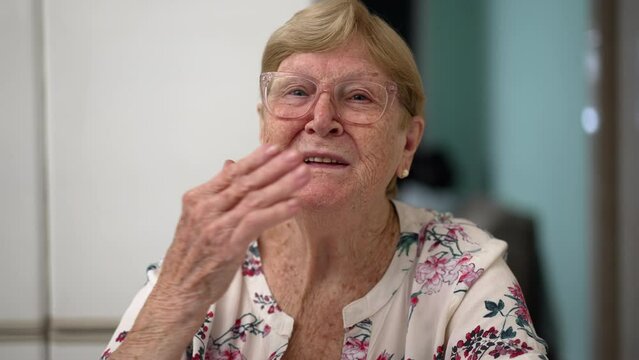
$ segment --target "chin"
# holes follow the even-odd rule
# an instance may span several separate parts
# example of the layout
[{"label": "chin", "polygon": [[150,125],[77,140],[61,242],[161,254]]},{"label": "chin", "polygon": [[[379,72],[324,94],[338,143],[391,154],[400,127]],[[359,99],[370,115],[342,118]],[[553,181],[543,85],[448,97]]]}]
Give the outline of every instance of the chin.
[{"label": "chin", "polygon": [[333,207],[338,207],[348,203],[353,200],[353,192],[349,191],[338,185],[331,186],[306,186],[297,193],[302,204],[303,209],[312,211],[315,210],[329,209]]}]

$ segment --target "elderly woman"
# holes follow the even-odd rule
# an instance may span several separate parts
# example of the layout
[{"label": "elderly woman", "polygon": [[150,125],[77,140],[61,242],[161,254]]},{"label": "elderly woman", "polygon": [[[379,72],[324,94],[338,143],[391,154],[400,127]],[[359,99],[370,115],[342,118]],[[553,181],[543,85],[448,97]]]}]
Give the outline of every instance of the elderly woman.
[{"label": "elderly woman", "polygon": [[227,161],[219,175],[183,195],[183,209],[173,242],[162,264],[148,268],[149,280],[128,309],[102,358],[119,359],[380,359],[442,359],[516,357],[527,359],[545,358],[544,342],[536,335],[520,289],[504,261],[505,243],[494,239],[469,222],[392,201],[396,179],[406,177],[424,129],[423,110],[424,96],[420,77],[409,48],[391,28],[355,0],[325,0],[298,13],[271,36],[264,51],[260,81],[262,100],[259,109],[262,146],[239,162]]}]

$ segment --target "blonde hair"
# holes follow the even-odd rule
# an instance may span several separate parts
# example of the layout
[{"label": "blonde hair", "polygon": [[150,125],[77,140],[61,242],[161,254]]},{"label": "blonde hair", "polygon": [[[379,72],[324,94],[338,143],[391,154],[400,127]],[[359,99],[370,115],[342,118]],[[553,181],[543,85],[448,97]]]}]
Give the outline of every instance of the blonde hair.
[{"label": "blonde hair", "polygon": [[[411,50],[403,39],[384,20],[373,14],[358,0],[322,0],[298,12],[289,20],[272,34],[265,47],[262,58],[262,72],[277,71],[282,61],[291,55],[297,53],[308,53],[329,51],[340,47],[356,36],[361,40],[373,60],[398,86],[398,99],[410,115],[402,118],[401,127],[406,128],[412,116],[423,116],[425,97],[421,78]],[[396,178],[392,178],[386,189],[387,196],[394,197],[397,191]]]},{"label": "blonde hair", "polygon": [[300,11],[272,34],[265,47],[262,58],[262,72],[277,71],[281,62],[293,53],[307,53],[329,51],[337,48],[346,43],[355,36],[359,36],[374,62],[398,85],[398,97],[403,106],[407,109],[411,116],[423,116],[425,96],[421,78],[411,51],[405,42],[384,20],[370,13],[366,7],[357,0],[324,0],[316,3]]}]

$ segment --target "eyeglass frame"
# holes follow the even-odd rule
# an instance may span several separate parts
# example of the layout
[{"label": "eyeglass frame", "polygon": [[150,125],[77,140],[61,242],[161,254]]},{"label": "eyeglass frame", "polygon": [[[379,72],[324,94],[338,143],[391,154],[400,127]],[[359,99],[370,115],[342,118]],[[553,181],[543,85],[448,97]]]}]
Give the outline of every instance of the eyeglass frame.
[{"label": "eyeglass frame", "polygon": [[[325,92],[330,93],[331,102],[335,101],[334,96],[334,90],[336,86],[342,83],[361,80],[379,85],[383,87],[387,94],[386,104],[380,115],[376,120],[366,123],[353,122],[342,118],[338,111],[336,116],[342,121],[360,125],[369,125],[378,122],[386,113],[386,112],[393,104],[398,92],[398,87],[396,83],[389,80],[384,83],[364,79],[352,78],[329,83],[322,86],[322,82],[315,78],[304,74],[292,72],[264,72],[260,74],[260,93],[263,105],[272,116],[286,120],[298,120],[307,116],[315,107],[319,99],[321,94]],[[309,81],[315,85],[318,90],[313,101],[309,106],[308,110],[302,115],[295,117],[283,117],[275,115],[271,109],[267,100],[267,81],[269,81],[275,76],[297,76]]]}]

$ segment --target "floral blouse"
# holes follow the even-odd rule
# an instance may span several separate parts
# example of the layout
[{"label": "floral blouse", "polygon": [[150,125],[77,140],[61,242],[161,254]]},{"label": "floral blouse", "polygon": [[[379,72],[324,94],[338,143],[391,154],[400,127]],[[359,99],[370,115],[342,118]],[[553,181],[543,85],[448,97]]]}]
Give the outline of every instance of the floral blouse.
[{"label": "floral blouse", "polygon": [[[344,335],[341,359],[407,360],[412,359],[454,360],[461,359],[547,359],[544,341],[536,334],[520,287],[504,261],[507,245],[503,241],[495,239],[469,221],[454,218],[449,214],[414,208],[400,202],[394,202],[401,228],[394,257],[382,278],[365,296],[347,305],[342,311]],[[218,360],[280,359],[285,352],[293,330],[294,319],[280,309],[272,295],[262,271],[259,251],[256,242],[249,247],[245,260],[224,296],[211,306],[193,340],[181,356],[181,360]],[[147,270],[148,282],[138,293],[127,310],[101,358],[106,359],[122,343],[157,279],[159,266],[152,265]]]}]

